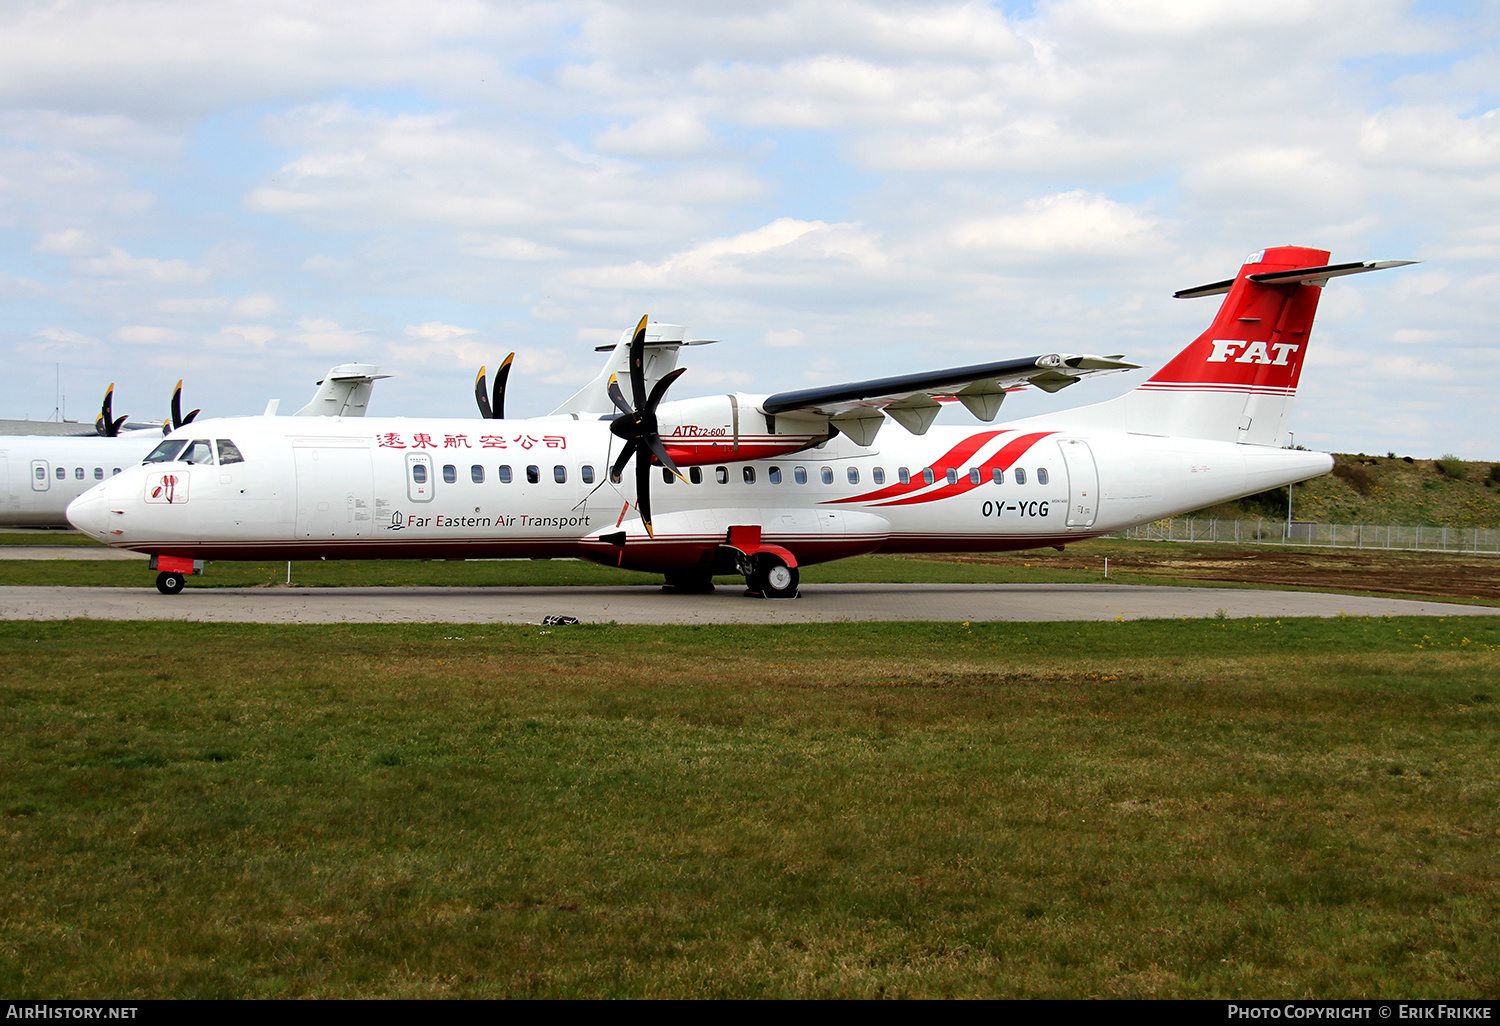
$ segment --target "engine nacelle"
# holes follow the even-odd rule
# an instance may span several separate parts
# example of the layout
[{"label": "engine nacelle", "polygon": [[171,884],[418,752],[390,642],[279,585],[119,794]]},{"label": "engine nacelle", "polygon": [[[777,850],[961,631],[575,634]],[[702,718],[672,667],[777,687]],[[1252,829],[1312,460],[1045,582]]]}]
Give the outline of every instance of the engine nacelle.
[{"label": "engine nacelle", "polygon": [[828,439],[830,432],[826,418],[789,417],[770,417],[756,409],[764,397],[736,393],[664,402],[657,407],[658,431],[671,457],[680,467],[728,461],[744,461],[771,458],[802,450]]}]

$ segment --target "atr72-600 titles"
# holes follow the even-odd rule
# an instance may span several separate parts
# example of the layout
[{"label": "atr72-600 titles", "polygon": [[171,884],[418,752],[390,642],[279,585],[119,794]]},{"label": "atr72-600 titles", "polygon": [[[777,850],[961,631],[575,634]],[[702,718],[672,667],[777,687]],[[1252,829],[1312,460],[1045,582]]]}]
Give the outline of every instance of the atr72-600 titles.
[{"label": "atr72-600 titles", "polygon": [[[152,554],[161,591],[173,594],[207,560],[358,558],[572,557],[661,574],[682,592],[708,589],[714,574],[743,574],[751,591],[773,599],[797,594],[799,566],[875,552],[1008,551],[1063,544],[1327,473],[1333,460],[1326,454],[1277,447],[1295,393],[1321,288],[1332,278],[1407,262],[1329,264],[1327,251],[1282,246],[1251,255],[1235,278],[1178,293],[1182,297],[1227,294],[1210,328],[1140,386],[1112,401],[985,428],[930,427],[942,400],[959,401],[984,422],[995,419],[1007,390],[1029,384],[1053,392],[1085,375],[1133,368],[1118,358],[1056,354],[771,395],[736,394],[663,402],[683,340],[665,325],[651,338],[646,319],[614,348],[602,374],[550,417],[525,420],[336,419],[323,421],[249,418],[201,421],[173,432],[142,463],[80,495],[67,509],[73,525],[110,545]],[[905,431],[880,430],[887,416]]]}]

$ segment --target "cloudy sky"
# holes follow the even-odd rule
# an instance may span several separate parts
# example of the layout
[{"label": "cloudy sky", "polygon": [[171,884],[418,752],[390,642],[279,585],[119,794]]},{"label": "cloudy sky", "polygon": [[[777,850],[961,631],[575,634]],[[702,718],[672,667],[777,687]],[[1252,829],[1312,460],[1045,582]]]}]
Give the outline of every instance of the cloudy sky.
[{"label": "cloudy sky", "polygon": [[[1497,3],[1376,0],[1072,0],[986,4],[845,0],[490,2],[483,0],[15,0],[0,7],[0,416],[48,418],[60,366],[69,418],[91,419],[105,385],[117,381],[116,413],[160,418],[175,379],[206,414],[258,413],[272,396],[295,410],[330,365],[359,359],[397,375],[377,386],[373,413],[473,415],[472,375],[517,350],[509,412],[543,415],[595,373],[600,345],[646,313],[722,343],[693,350],[673,397],[728,390],[762,392],[1050,351],[1120,353],[1154,367],[1206,326],[1217,300],[1173,301],[1172,291],[1231,275],[1248,251],[1288,243],[1332,249],[1334,260],[1416,258],[1422,265],[1335,282],[1325,293],[1293,423],[1297,442],[1320,448],[1500,459],[1500,66]],[[1121,375],[1051,395],[1016,396],[1006,410],[1033,413],[1111,396],[1130,383]]]}]

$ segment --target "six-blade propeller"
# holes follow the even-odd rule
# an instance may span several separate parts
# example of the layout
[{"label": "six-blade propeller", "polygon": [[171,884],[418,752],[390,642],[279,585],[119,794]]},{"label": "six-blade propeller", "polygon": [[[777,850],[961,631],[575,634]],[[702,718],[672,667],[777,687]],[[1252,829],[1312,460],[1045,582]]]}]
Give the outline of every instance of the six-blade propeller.
[{"label": "six-blade propeller", "polygon": [[662,442],[658,429],[656,410],[669,387],[686,369],[680,368],[661,378],[647,395],[644,372],[645,338],[648,316],[642,316],[630,344],[628,368],[634,404],[626,401],[616,376],[610,375],[608,394],[622,414],[611,422],[610,431],[625,442],[620,454],[610,471],[610,479],[618,484],[626,464],[635,456],[636,464],[635,475],[638,511],[649,537],[654,537],[649,503],[652,458],[681,480],[686,481]]},{"label": "six-blade propeller", "polygon": [[475,385],[475,397],[483,419],[504,419],[506,385],[515,353],[511,352],[497,369],[493,392],[493,402],[487,394],[485,366],[480,368]]},{"label": "six-blade propeller", "polygon": [[118,418],[112,418],[112,394],[115,383],[111,383],[106,392],[102,405],[100,414],[96,419],[95,429],[97,434],[106,437],[117,437],[121,427],[127,420],[127,416],[123,415]]}]

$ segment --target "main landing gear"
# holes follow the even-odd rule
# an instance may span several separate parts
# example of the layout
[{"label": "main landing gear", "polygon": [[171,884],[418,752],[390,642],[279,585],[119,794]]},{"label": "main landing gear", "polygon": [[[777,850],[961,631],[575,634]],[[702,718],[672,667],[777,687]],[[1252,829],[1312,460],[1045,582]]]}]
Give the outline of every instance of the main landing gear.
[{"label": "main landing gear", "polygon": [[768,599],[779,599],[796,598],[798,591],[799,573],[796,567],[788,566],[785,561],[773,553],[763,552],[749,558],[750,566],[746,575],[747,591]]},{"label": "main landing gear", "polygon": [[185,576],[179,571],[164,571],[158,574],[156,581],[156,587],[163,595],[175,595],[181,592],[185,585]]}]

